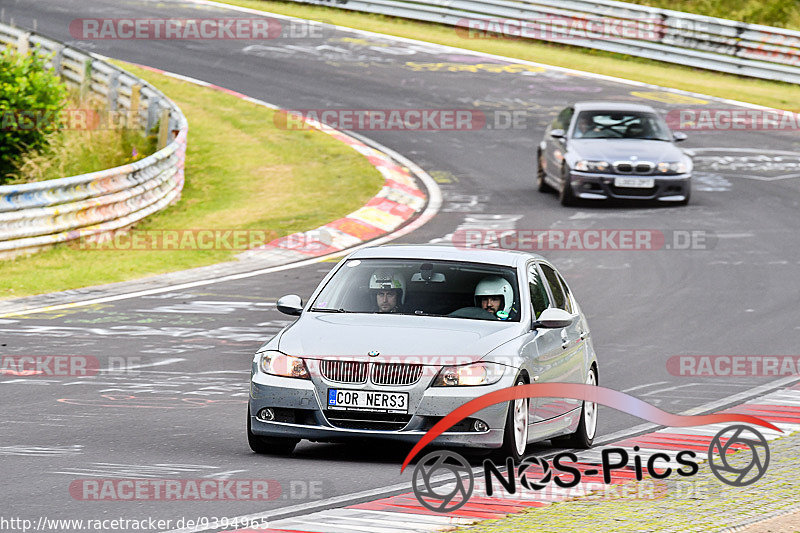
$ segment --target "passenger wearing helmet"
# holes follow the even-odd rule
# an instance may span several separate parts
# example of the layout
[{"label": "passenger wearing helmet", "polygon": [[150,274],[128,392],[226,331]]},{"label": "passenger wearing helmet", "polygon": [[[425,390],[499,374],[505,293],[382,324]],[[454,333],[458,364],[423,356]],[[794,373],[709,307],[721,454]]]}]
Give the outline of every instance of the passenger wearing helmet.
[{"label": "passenger wearing helmet", "polygon": [[500,320],[507,320],[512,310],[513,300],[513,290],[511,284],[506,280],[499,276],[489,276],[482,279],[477,285],[475,289],[475,305],[485,310],[490,312]]},{"label": "passenger wearing helmet", "polygon": [[375,271],[370,278],[369,287],[370,291],[374,296],[378,313],[398,313],[402,312],[402,306],[405,301],[405,282],[403,276],[397,272],[389,271]]}]

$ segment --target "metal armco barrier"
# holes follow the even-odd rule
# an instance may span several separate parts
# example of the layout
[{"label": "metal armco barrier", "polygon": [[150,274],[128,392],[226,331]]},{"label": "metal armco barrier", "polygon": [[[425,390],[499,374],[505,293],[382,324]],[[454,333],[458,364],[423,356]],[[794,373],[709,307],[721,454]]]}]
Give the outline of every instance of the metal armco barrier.
[{"label": "metal armco barrier", "polygon": [[[424,1],[402,0],[290,0],[298,3],[319,5],[450,25],[468,31],[470,22],[481,28],[480,22],[517,21],[524,30],[516,35],[526,38],[526,29],[542,28],[527,34],[532,38],[619,53],[751,77],[800,83],[800,32],[608,0],[544,0],[526,1],[504,0],[440,0]],[[634,25],[642,29],[649,28],[648,35],[622,35],[618,29]],[[589,31],[575,31],[581,27],[588,27]]]},{"label": "metal armco barrier", "polygon": [[0,258],[32,252],[59,243],[125,228],[178,200],[184,183],[184,164],[188,127],[186,119],[179,108],[161,92],[146,82],[102,60],[67,47],[61,43],[0,23],[0,46],[16,48],[21,54],[36,49],[51,55],[48,65],[69,85],[86,94],[91,93],[106,102],[108,111],[123,114],[148,133],[158,124],[161,144],[157,152],[131,164],[87,174],[25,184],[0,186]]}]

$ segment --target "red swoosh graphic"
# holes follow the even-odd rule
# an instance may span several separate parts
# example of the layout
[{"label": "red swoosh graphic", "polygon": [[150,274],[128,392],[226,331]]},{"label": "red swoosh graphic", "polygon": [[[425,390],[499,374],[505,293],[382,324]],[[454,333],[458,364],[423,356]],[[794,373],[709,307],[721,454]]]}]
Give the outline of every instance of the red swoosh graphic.
[{"label": "red swoosh graphic", "polygon": [[611,389],[593,385],[564,383],[544,383],[514,386],[491,392],[474,399],[455,409],[432,427],[409,452],[401,468],[401,473],[423,448],[458,422],[480,410],[495,404],[523,398],[536,398],[541,397],[578,399],[607,406],[660,425],[675,427],[696,426],[729,422],[743,422],[768,428],[783,433],[780,429],[768,422],[750,415],[736,414],[716,414],[687,416],[669,413],[627,394]]}]

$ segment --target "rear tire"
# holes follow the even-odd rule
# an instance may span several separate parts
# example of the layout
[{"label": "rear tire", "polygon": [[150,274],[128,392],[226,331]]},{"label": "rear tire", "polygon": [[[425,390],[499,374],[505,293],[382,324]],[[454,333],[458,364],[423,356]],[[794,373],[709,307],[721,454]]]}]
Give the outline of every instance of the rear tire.
[{"label": "rear tire", "polygon": [[539,192],[546,193],[552,191],[552,187],[547,184],[545,180],[546,176],[542,159],[542,155],[541,150],[537,150],[537,156],[536,179],[537,189]]},{"label": "rear tire", "polygon": [[[581,408],[579,425],[574,433],[564,436],[552,439],[554,444],[568,448],[587,449],[592,447],[597,425],[597,404],[584,401]],[[598,383],[596,366],[592,365],[586,383],[587,384],[596,386]]]},{"label": "rear tire", "polygon": [[279,455],[291,455],[300,439],[296,439],[279,437],[265,437],[253,434],[251,426],[251,413],[248,405],[247,420],[247,431],[248,443],[252,451],[258,454]]},{"label": "rear tire", "polygon": [[[525,451],[527,447],[527,439],[529,424],[529,397],[510,401],[505,426],[503,444],[500,450],[503,456],[503,461],[507,457],[511,457],[516,463],[520,462],[525,455]],[[514,386],[525,385],[526,381],[522,376],[518,376]]]}]

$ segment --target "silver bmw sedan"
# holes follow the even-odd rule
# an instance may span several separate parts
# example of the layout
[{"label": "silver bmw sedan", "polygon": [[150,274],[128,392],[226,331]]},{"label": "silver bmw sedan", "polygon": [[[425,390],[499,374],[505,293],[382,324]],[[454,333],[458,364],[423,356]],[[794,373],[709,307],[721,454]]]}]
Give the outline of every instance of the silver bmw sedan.
[{"label": "silver bmw sedan", "polygon": [[[347,256],[324,278],[305,305],[296,294],[279,299],[277,309],[299,318],[267,342],[254,354],[247,422],[249,446],[257,453],[290,454],[300,439],[322,442],[369,438],[381,438],[415,442],[438,421],[459,406],[486,393],[520,384],[550,382],[598,384],[598,366],[586,319],[564,279],[545,258],[524,252],[431,245],[395,245],[361,249]],[[434,441],[442,445],[501,449],[509,457],[522,458],[528,443],[552,438],[572,447],[591,447],[597,425],[596,404],[561,398],[523,399],[489,406],[453,426]]]}]

